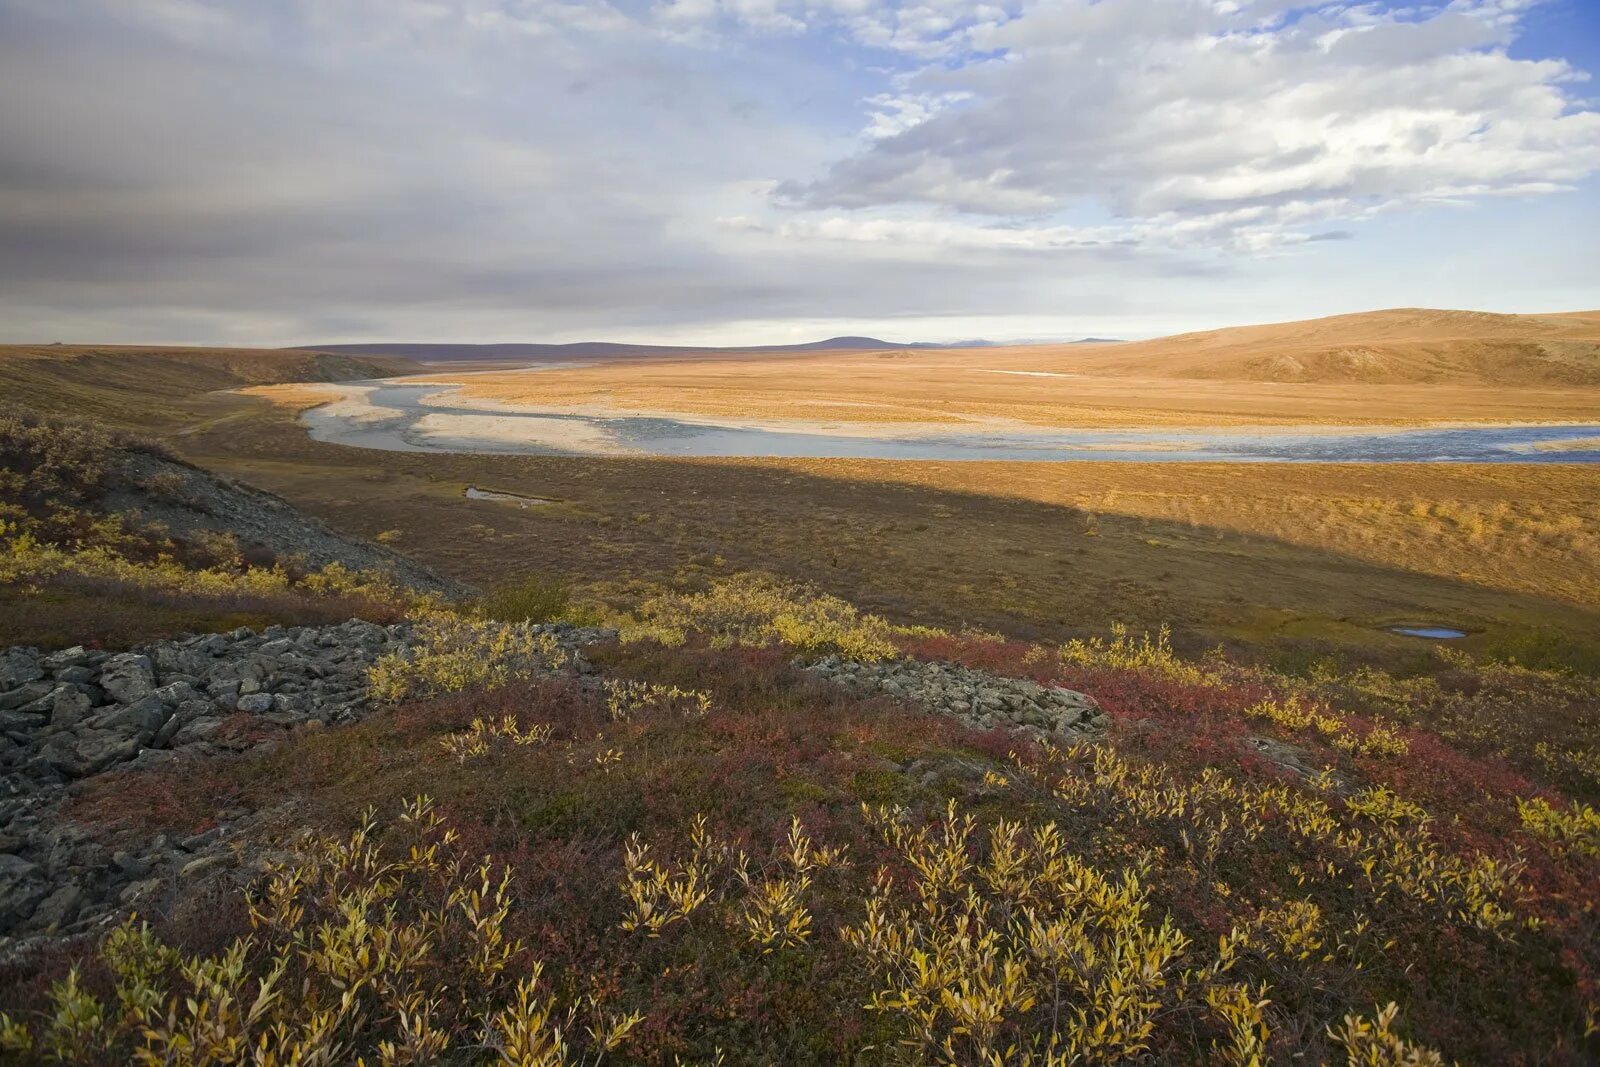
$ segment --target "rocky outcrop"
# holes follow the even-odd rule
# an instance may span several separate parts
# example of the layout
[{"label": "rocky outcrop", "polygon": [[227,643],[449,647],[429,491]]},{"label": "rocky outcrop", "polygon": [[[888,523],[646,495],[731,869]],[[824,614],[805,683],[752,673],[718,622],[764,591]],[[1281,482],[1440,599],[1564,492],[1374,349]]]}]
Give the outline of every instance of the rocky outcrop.
[{"label": "rocky outcrop", "polygon": [[[226,480],[186,463],[149,452],[127,450],[115,485],[107,494],[102,505],[111,512],[137,511],[145,520],[159,523],[179,539],[191,538],[202,531],[232,534],[243,544],[263,547],[277,557],[298,559],[311,568],[320,568],[336,563],[353,570],[378,570],[388,572],[404,585],[421,592],[437,593],[452,599],[470,594],[470,587],[442,577],[384,546],[340,535],[322,522],[304,515],[280,497],[246,485]],[[162,485],[160,493],[149,492],[150,485]]]},{"label": "rocky outcrop", "polygon": [[1040,739],[1073,740],[1100,734],[1109,722],[1092,696],[1064,688],[1043,686],[1029,680],[997,675],[947,662],[900,659],[872,662],[843,659],[837,655],[799,664],[804,669],[857,692],[878,693],[906,699],[931,712],[949,715],[979,729],[1005,728]]},{"label": "rocky outcrop", "polygon": [[[155,910],[201,878],[247,878],[263,861],[260,847],[242,848],[254,827],[272,813],[221,810],[208,831],[179,839],[161,837],[110,850],[87,829],[64,816],[67,799],[80,781],[92,775],[119,774],[177,760],[221,756],[281,743],[290,733],[357,721],[373,707],[366,691],[366,671],[380,656],[409,648],[413,636],[408,625],[382,626],[355,620],[335,626],[250,629],[160,642],[117,655],[78,647],[46,654],[31,648],[0,649],[0,958],[41,937],[79,934],[98,929],[133,907]],[[614,633],[559,625],[533,627],[573,654],[572,668],[586,667],[577,649]]]}]

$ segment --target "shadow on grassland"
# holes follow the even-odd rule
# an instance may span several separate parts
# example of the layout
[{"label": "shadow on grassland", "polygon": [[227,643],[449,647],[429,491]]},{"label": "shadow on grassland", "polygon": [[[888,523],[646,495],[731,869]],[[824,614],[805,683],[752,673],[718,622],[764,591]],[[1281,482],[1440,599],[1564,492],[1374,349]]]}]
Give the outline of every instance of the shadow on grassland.
[{"label": "shadow on grassland", "polygon": [[[1465,644],[1473,652],[1520,651],[1522,658],[1600,664],[1600,613],[1551,592],[1592,564],[1586,542],[1562,551],[1533,541],[1517,554],[1515,581],[1495,577],[1495,551],[1443,529],[1430,534],[1397,506],[1373,517],[1330,510],[1325,539],[1371,537],[1371,558],[1278,535],[1225,528],[1231,498],[1249,493],[1267,501],[1288,493],[1406,499],[1444,482],[1451,492],[1517,493],[1560,511],[1594,487],[1596,472],[1556,466],[1507,472],[1433,465],[1045,464],[491,456],[383,452],[310,442],[289,413],[261,410],[260,417],[182,439],[182,451],[286,497],[346,532],[364,536],[399,530],[396,547],[451,576],[481,585],[532,571],[565,577],[575,585],[671,582],[754,568],[792,575],[895,618],[938,625],[985,627],[1023,638],[1055,640],[1104,629],[1113,620],[1144,628],[1169,624],[1193,643],[1329,645],[1400,656],[1421,646],[1383,632],[1385,624],[1435,620],[1475,632]],[[1156,480],[1165,494],[1205,496],[1216,515],[1183,521],[1125,513]],[[531,509],[463,498],[466,484],[561,500],[556,507]],[[1042,480],[1101,503],[1100,507],[1024,498],[1013,482]],[[1434,572],[1448,566],[1475,567],[1487,577],[1471,581]]]}]

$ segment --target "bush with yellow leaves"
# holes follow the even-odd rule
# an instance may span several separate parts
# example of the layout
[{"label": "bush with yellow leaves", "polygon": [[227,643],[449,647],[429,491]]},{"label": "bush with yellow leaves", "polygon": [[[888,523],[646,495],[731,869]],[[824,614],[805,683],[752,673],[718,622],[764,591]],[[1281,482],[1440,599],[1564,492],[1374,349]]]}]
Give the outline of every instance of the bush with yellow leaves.
[{"label": "bush with yellow leaves", "polygon": [[1217,681],[1214,674],[1195,664],[1179,658],[1171,648],[1169,627],[1162,626],[1156,634],[1142,633],[1135,638],[1124,623],[1112,623],[1110,641],[1100,637],[1072,640],[1060,648],[1058,655],[1063,663],[1071,666],[1118,670],[1150,670],[1175,681],[1199,685]]},{"label": "bush with yellow leaves", "polygon": [[817,872],[847,866],[843,849],[815,843],[795,817],[784,841],[759,865],[747,851],[712,836],[703,815],[696,815],[690,824],[688,855],[677,861],[656,860],[650,844],[635,834],[627,841],[621,887],[629,908],[620,928],[658,939],[666,928],[683,921],[707,904],[719,905],[722,921],[763,953],[806,945],[811,935],[812,917],[805,901]]},{"label": "bush with yellow leaves", "polygon": [[612,721],[631,721],[636,715],[660,713],[675,713],[687,718],[703,717],[711,711],[711,696],[707,692],[643,681],[619,679],[606,679],[601,684],[606,697],[608,715]]},{"label": "bush with yellow leaves", "polygon": [[1280,699],[1266,698],[1244,709],[1245,716],[1268,720],[1289,731],[1313,730],[1329,739],[1334,747],[1357,756],[1403,756],[1409,751],[1409,743],[1394,728],[1381,724],[1372,725],[1365,733],[1358,733],[1343,719],[1324,710],[1311,701],[1295,693]]},{"label": "bush with yellow leaves", "polygon": [[423,616],[415,627],[412,647],[380,657],[367,671],[370,691],[377,700],[392,702],[431,697],[468,690],[493,690],[516,680],[560,670],[570,658],[551,633],[536,630],[528,623],[506,623],[434,611]]},{"label": "bush with yellow leaves", "polygon": [[251,892],[250,917],[254,932],[213,955],[186,956],[158,940],[147,925],[130,920],[106,939],[100,955],[113,980],[113,1002],[88,993],[75,967],[51,992],[53,1011],[36,1026],[0,1015],[0,1048],[23,1061],[76,1061],[99,1057],[155,1067],[243,1063],[263,1065],[368,1063],[392,1067],[429,1062],[489,1062],[517,1067],[565,1067],[593,1063],[626,1040],[643,1016],[610,1013],[590,995],[557,1002],[541,984],[542,966],[506,928],[514,906],[509,870],[467,856],[425,796],[404,804],[390,849],[378,844],[380,828],[370,813],[348,838],[308,838],[295,859],[270,871]]},{"label": "bush with yellow leaves", "polygon": [[1056,1065],[1121,1062],[1148,1052],[1159,1019],[1213,1012],[1220,1016],[1230,1045],[1223,1058],[1245,1063],[1266,1037],[1258,1003],[1242,988],[1221,983],[1245,937],[1237,930],[1222,939],[1215,957],[1203,966],[1185,968],[1192,942],[1168,917],[1155,916],[1137,871],[1125,870],[1111,877],[1071,854],[1054,823],[1027,828],[1005,819],[992,825],[980,857],[973,841],[975,820],[951,802],[937,827],[913,825],[901,811],[879,807],[864,812],[911,873],[906,885],[881,872],[862,921],[842,934],[880,981],[867,1006],[900,1018],[906,1029],[905,1042],[918,1062]]},{"label": "bush with yellow leaves", "polygon": [[1523,827],[1531,834],[1545,842],[1553,851],[1591,857],[1600,856],[1600,812],[1588,805],[1575,802],[1564,808],[1555,807],[1544,798],[1535,798],[1517,800],[1518,811]]},{"label": "bush with yellow leaves", "polygon": [[714,647],[785,644],[803,652],[815,654],[836,653],[853,659],[880,660],[898,654],[893,638],[903,631],[879,616],[862,613],[848,602],[797,583],[758,573],[745,573],[717,581],[704,592],[663,594],[647,599],[632,617],[623,621],[621,631],[624,641],[655,640],[667,645],[682,645],[691,632],[706,637]]},{"label": "bush with yellow leaves", "polygon": [[475,718],[467,730],[447,734],[440,739],[440,745],[461,764],[488,754],[491,748],[501,745],[526,746],[541,744],[549,740],[553,731],[549,724],[536,724],[525,729],[520,727],[514,716],[504,715],[497,719]]}]

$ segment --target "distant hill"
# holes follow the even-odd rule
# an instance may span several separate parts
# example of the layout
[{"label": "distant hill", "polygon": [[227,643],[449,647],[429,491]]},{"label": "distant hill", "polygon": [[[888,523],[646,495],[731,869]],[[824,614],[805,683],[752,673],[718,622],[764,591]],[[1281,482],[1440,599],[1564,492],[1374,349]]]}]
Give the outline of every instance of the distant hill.
[{"label": "distant hill", "polygon": [[1526,386],[1600,385],[1600,311],[1527,315],[1402,308],[1283,323],[1229,328],[1098,347],[1060,347],[1060,369],[1078,373],[1279,382],[1451,383]]},{"label": "distant hill", "polygon": [[899,343],[863,336],[840,336],[812,342],[786,345],[745,346],[663,346],[593,341],[560,344],[526,343],[470,344],[386,342],[298,346],[284,351],[307,351],[356,356],[391,356],[426,362],[541,362],[588,359],[675,357],[760,352],[773,353],[831,351],[885,351],[985,347],[996,343],[978,340],[949,344]]}]

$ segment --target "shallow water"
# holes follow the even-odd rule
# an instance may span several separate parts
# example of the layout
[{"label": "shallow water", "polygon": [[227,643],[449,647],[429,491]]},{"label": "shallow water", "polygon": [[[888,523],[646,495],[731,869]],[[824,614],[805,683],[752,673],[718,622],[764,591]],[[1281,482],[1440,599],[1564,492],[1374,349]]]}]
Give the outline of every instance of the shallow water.
[{"label": "shallow water", "polygon": [[[390,450],[501,454],[636,455],[696,457],[794,457],[920,460],[1327,462],[1447,462],[1600,463],[1600,447],[1582,447],[1600,436],[1600,424],[1298,430],[1059,430],[935,429],[917,433],[890,425],[841,427],[836,433],[819,423],[792,430],[646,416],[606,417],[557,413],[460,400],[450,386],[378,381],[346,387],[346,399],[307,412],[303,418],[313,439]],[[1578,441],[1577,447],[1551,451],[1549,444]]]},{"label": "shallow water", "polygon": [[1402,635],[1437,640],[1449,640],[1467,637],[1466,632],[1450,628],[1437,626],[1397,626],[1390,628],[1391,632]]},{"label": "shallow water", "polygon": [[472,486],[468,486],[463,495],[469,499],[514,503],[520,507],[525,507],[548,505],[557,502],[550,499],[482,489]]}]

